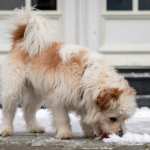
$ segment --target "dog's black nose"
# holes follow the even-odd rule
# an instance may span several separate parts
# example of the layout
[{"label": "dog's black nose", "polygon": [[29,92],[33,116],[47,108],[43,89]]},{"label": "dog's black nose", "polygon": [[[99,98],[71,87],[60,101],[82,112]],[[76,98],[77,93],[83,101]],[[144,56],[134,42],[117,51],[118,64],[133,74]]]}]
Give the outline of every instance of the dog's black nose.
[{"label": "dog's black nose", "polygon": [[120,129],[119,132],[119,136],[122,137],[123,135],[124,134],[122,129]]}]

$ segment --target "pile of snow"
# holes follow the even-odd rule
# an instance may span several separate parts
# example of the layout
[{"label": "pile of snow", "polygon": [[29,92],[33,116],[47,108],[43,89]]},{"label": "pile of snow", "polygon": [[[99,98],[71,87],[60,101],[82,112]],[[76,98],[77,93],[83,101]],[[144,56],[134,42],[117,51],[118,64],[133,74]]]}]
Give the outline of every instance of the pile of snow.
[{"label": "pile of snow", "polygon": [[104,142],[109,143],[114,143],[112,142],[116,143],[125,144],[131,144],[129,143],[134,144],[139,144],[146,143],[150,143],[150,135],[146,134],[141,135],[137,134],[134,134],[130,132],[128,132],[124,135],[122,136],[124,137],[119,137],[118,135],[112,134],[108,136],[111,138],[107,138],[103,139]]}]

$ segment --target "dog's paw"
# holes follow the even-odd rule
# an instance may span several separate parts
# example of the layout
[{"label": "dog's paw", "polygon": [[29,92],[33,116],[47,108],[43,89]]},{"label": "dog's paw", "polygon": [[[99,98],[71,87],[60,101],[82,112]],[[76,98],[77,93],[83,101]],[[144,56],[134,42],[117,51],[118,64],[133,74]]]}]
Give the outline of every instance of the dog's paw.
[{"label": "dog's paw", "polygon": [[3,129],[1,130],[0,131],[0,136],[4,137],[13,135],[13,131],[8,129]]},{"label": "dog's paw", "polygon": [[95,136],[94,132],[87,132],[89,133],[84,133],[84,137],[87,138],[95,138]]},{"label": "dog's paw", "polygon": [[37,126],[28,127],[29,132],[32,133],[44,133],[45,132],[45,128],[39,125],[35,125]]},{"label": "dog's paw", "polygon": [[66,139],[73,139],[73,135],[72,132],[66,132],[62,133],[58,134],[60,133],[58,133],[55,138],[58,139],[63,139],[61,140]]}]

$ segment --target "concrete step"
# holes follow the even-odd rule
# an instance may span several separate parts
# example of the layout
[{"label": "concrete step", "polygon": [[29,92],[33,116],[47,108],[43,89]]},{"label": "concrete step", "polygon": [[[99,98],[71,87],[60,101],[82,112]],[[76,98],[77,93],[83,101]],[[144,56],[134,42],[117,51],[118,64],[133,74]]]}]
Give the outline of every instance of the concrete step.
[{"label": "concrete step", "polygon": [[149,107],[150,109],[150,95],[137,95],[137,101],[138,107]]},{"label": "concrete step", "polygon": [[137,95],[150,95],[150,73],[146,72],[148,73],[136,73],[130,72],[132,73],[120,73],[129,83],[131,87],[133,87],[136,91]]}]

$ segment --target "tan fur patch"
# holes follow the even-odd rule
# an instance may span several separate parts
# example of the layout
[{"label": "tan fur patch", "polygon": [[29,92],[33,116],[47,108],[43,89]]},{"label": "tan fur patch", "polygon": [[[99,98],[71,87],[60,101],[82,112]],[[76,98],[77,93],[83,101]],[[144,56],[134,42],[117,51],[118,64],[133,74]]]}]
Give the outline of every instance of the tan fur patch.
[{"label": "tan fur patch", "polygon": [[20,40],[23,39],[25,30],[27,25],[19,25],[16,30],[13,30],[10,34],[13,36],[11,38],[13,43],[15,43]]},{"label": "tan fur patch", "polygon": [[9,52],[9,56],[14,57],[17,59],[19,59],[25,64],[30,67],[31,70],[33,71],[38,69],[39,70],[43,68],[43,70],[46,66],[48,70],[49,69],[56,69],[59,64],[60,66],[61,61],[62,61],[60,57],[58,52],[59,48],[63,43],[53,43],[53,45],[51,46],[45,51],[41,54],[37,54],[33,57],[31,59],[28,53],[25,53],[25,51],[18,47],[19,48],[11,48],[13,49]]},{"label": "tan fur patch", "polygon": [[78,73],[80,73],[82,77],[82,73],[83,71],[85,66],[82,66],[82,62],[81,59],[86,52],[87,54],[87,51],[86,50],[82,50],[80,51],[78,57],[76,54],[72,54],[73,56],[69,59],[67,63],[65,64],[62,63],[62,60],[59,55],[59,51],[61,47],[64,43],[60,42],[61,43],[54,43],[46,50],[42,53],[40,54],[36,54],[34,57],[30,58],[29,54],[23,50],[21,50],[21,48],[14,45],[12,49],[9,53],[9,55],[17,60],[19,59],[21,61],[29,68],[30,68],[31,71],[36,72],[43,72],[44,70],[44,73],[54,70],[53,71],[54,74],[56,71],[56,70],[60,71],[60,67],[64,72],[67,68],[67,71]]},{"label": "tan fur patch", "polygon": [[123,91],[122,89],[120,92],[118,88],[114,88],[112,89],[107,89],[102,92],[100,92],[97,98],[96,104],[100,107],[102,111],[107,110],[108,109],[110,105],[110,101],[117,101],[119,97],[123,92]]}]

